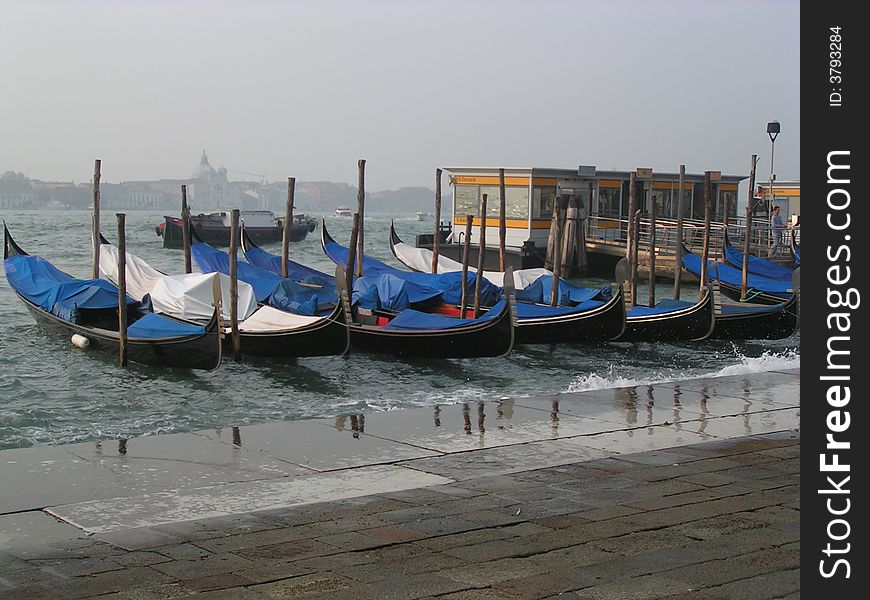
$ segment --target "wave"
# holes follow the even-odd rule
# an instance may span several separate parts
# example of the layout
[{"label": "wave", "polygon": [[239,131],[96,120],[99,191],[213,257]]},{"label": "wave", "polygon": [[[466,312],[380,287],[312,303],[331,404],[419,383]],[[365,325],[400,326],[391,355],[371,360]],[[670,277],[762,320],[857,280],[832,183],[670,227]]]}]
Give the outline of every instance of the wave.
[{"label": "wave", "polygon": [[596,372],[577,376],[563,393],[572,393],[576,392],[672,382],[681,380],[741,375],[788,369],[800,369],[800,355],[798,351],[793,349],[780,352],[765,351],[761,356],[753,357],[738,355],[739,363],[725,366],[716,371],[695,373],[683,371],[658,373],[640,379],[621,376],[617,371],[617,367],[611,363],[604,377]]}]

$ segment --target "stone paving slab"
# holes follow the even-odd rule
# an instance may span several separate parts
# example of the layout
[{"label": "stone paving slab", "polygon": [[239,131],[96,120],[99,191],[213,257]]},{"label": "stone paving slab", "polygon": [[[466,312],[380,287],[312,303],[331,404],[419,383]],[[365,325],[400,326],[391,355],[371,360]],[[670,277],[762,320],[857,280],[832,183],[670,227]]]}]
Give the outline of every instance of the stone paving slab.
[{"label": "stone paving slab", "polygon": [[[800,485],[799,395],[793,394],[799,371],[688,382],[662,384],[538,399],[474,403],[292,423],[268,424],[109,443],[0,452],[0,466],[34,488],[29,501],[24,489],[0,491],[0,551],[0,597],[7,598],[283,598],[672,598],[776,598],[799,595]],[[179,466],[182,486],[170,487],[175,461]]]},{"label": "stone paving slab", "polygon": [[445,478],[393,466],[374,466],[328,474],[320,474],[288,479],[248,482],[154,494],[63,505],[50,508],[47,512],[90,533],[104,533],[124,529],[148,527],[155,525],[227,515],[349,497],[364,496],[381,491],[422,487],[448,482]]}]

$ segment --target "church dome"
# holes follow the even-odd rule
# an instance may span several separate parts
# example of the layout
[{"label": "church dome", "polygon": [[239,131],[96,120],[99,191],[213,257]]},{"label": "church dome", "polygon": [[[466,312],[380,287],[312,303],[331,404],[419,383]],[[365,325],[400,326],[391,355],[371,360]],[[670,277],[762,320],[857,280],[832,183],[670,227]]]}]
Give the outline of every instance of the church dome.
[{"label": "church dome", "polygon": [[214,171],[208,162],[208,158],[205,150],[203,150],[200,163],[193,171],[192,176],[195,179],[208,179],[213,175]]}]

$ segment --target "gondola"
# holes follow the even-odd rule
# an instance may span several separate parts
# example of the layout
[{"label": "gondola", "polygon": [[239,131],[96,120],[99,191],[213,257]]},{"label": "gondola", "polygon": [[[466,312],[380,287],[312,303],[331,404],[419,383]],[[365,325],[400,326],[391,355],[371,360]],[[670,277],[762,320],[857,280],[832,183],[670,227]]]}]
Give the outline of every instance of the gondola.
[{"label": "gondola", "polygon": [[[560,294],[569,296],[571,305],[551,307],[549,303],[552,286],[552,273],[544,269],[530,269],[514,272],[514,285],[517,290],[517,344],[576,342],[602,342],[619,337],[624,332],[626,316],[622,285],[618,285],[615,293],[610,292],[610,287],[596,290],[574,286],[560,280]],[[423,277],[436,277],[423,268],[424,264],[431,265],[431,251],[427,249],[411,248],[400,239],[392,222],[390,232],[390,248],[395,258]],[[449,259],[442,260],[439,256],[439,274],[461,272],[461,264]],[[484,271],[484,277],[491,282],[499,281],[504,275],[499,271]],[[321,233],[324,250],[330,253],[328,242],[334,243],[323,226]],[[406,273],[380,263],[382,267],[400,273]],[[470,278],[474,277],[473,268],[469,268]]]},{"label": "gondola", "polygon": [[623,342],[658,342],[702,340],[710,336],[714,330],[718,306],[715,300],[715,296],[708,287],[704,287],[697,302],[693,302],[669,299],[662,300],[653,307],[636,305],[627,310],[625,333],[614,341]]},{"label": "gondola", "polygon": [[[762,304],[781,304],[787,302],[795,293],[792,281],[799,277],[799,267],[792,275],[792,279],[787,281],[774,279],[751,273],[747,273],[747,301]],[[742,270],[729,265],[712,260],[708,260],[708,275],[710,279],[718,280],[722,293],[729,298],[737,301],[741,300]],[[682,261],[684,269],[700,278],[701,264],[701,258],[689,250],[684,243]]]},{"label": "gondola", "polygon": [[[512,302],[512,287],[508,272],[505,282],[509,289],[506,300],[501,300],[477,318],[458,319],[459,310],[452,314],[419,311],[408,308],[393,314],[385,311],[372,310],[365,313],[358,306],[349,312],[353,323],[349,326],[352,346],[368,351],[389,354],[409,358],[466,358],[502,356],[510,352],[514,341],[514,312]],[[346,302],[349,296],[345,279],[337,276],[339,292]]]},{"label": "gondola", "polygon": [[[345,354],[349,344],[349,336],[345,322],[343,308],[336,302],[331,311],[323,316],[293,314],[267,305],[258,306],[252,286],[240,280],[238,296],[239,334],[241,355],[285,358],[336,355]],[[232,349],[229,322],[229,277],[221,273],[195,273],[184,275],[170,276],[155,269],[139,258],[127,253],[127,288],[134,298],[141,298],[147,293],[157,311],[180,319],[196,321],[202,318],[202,291],[205,286],[211,286],[210,280],[218,275],[224,301],[224,346],[227,351]],[[101,247],[100,268],[103,276],[114,283],[117,279],[117,249],[103,239]]]},{"label": "gondola", "polygon": [[[76,279],[58,269],[41,257],[29,255],[14,241],[4,222],[4,266],[8,282],[39,324],[52,331],[69,336],[77,335],[87,340],[87,346],[119,356],[118,288],[102,279]],[[221,344],[218,332],[219,316],[216,309],[206,325],[194,325],[156,314],[147,306],[128,297],[127,361],[148,366],[211,370],[216,369],[221,362]]]},{"label": "gondola", "polygon": [[[767,260],[763,258],[750,255],[746,265],[749,273],[776,280],[791,282],[794,269],[778,263]],[[731,245],[728,235],[726,230],[724,237],[724,262],[742,272],[744,255],[742,251]]]},{"label": "gondola", "polygon": [[[709,338],[716,339],[742,340],[747,339],[783,339],[793,335],[798,326],[798,302],[797,295],[793,295],[788,301],[774,305],[748,304],[750,303],[734,304],[725,303],[721,305],[721,313],[716,316],[715,328]],[[718,284],[714,279],[711,284]]]},{"label": "gondola", "polygon": [[[358,301],[351,306],[347,286],[338,274],[344,267],[340,260],[337,267],[336,283],[342,284],[335,290],[343,302],[347,302],[351,345],[360,349],[412,358],[467,358],[506,355],[513,347],[515,315],[512,305],[513,288],[509,284],[508,299],[497,302],[477,318],[458,319],[459,309],[443,302],[441,291],[411,282],[398,282],[390,280],[390,274],[382,273],[377,277],[357,278],[354,285]],[[248,237],[243,235],[243,248],[249,262],[278,277],[281,267],[280,258],[262,250]],[[316,284],[325,274],[290,260],[287,271],[306,283]],[[396,294],[395,298],[408,297],[408,302],[390,306],[387,292],[379,293],[392,286]],[[365,256],[364,265],[371,265],[372,258]],[[363,288],[372,293],[364,299]],[[375,300],[375,304],[367,304],[366,300]]]}]

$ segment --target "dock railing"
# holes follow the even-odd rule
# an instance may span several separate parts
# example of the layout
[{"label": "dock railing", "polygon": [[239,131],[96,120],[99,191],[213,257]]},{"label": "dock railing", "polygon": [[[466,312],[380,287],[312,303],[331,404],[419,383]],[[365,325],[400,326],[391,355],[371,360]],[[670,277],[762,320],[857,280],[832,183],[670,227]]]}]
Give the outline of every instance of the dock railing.
[{"label": "dock railing", "polygon": [[[612,246],[615,253],[620,248],[625,249],[628,219],[615,217],[591,216],[586,219],[587,229],[587,243],[596,246]],[[677,240],[677,221],[673,219],[656,218],[656,256],[675,256]],[[761,219],[753,219],[750,231],[750,255],[767,258],[773,242],[773,232],[768,221]],[[683,235],[686,246],[694,252],[700,252],[703,239],[704,220],[685,218],[683,222]],[[726,226],[723,222],[712,222],[709,252],[710,259],[717,260],[723,257]],[[727,227],[729,243],[742,252],[744,248],[746,232],[745,218],[729,220]],[[640,252],[648,254],[650,250],[651,228],[650,220],[642,217],[638,239]],[[800,228],[788,228],[783,233],[781,257],[789,256],[789,247],[791,236],[795,234],[798,244],[800,239]]]}]

